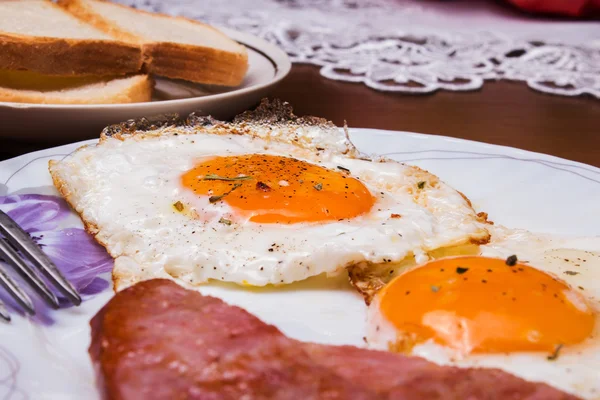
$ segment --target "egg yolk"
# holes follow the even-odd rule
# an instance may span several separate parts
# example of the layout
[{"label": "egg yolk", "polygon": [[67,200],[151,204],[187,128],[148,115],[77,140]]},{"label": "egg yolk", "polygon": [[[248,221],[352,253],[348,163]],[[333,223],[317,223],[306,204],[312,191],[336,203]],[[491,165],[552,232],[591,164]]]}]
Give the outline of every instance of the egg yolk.
[{"label": "egg yolk", "polygon": [[211,202],[225,202],[235,210],[236,214],[249,217],[250,221],[261,223],[294,223],[338,220],[356,217],[369,211],[376,200],[359,180],[351,177],[347,169],[332,170],[289,157],[254,154],[240,156],[216,157],[200,163],[182,176],[182,184],[199,195],[209,195]]},{"label": "egg yolk", "polygon": [[458,350],[460,354],[527,351],[542,351],[553,352],[558,346],[578,343],[590,336],[594,326],[594,315],[584,298],[565,283],[541,271],[526,265],[518,264],[512,266],[505,260],[472,256],[436,260],[406,272],[392,280],[379,294],[379,308],[383,315],[400,333],[399,338],[404,338],[413,344],[432,339],[437,343]]}]

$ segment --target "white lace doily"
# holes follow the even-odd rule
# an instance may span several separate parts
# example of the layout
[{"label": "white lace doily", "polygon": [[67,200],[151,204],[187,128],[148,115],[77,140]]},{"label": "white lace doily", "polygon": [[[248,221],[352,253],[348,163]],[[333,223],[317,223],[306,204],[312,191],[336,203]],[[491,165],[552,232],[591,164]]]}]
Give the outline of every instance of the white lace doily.
[{"label": "white lace doily", "polygon": [[409,93],[429,93],[438,90],[466,91],[480,88],[486,80],[506,79],[526,82],[531,88],[551,94],[571,96],[587,94],[600,98],[600,25],[596,22],[558,22],[520,17],[493,3],[454,1],[441,3],[392,0],[201,0],[121,0],[121,2],[143,9],[187,17],[255,34],[277,44],[288,53],[293,62],[319,65],[322,76],[331,79],[350,82],[360,82],[376,90]]}]

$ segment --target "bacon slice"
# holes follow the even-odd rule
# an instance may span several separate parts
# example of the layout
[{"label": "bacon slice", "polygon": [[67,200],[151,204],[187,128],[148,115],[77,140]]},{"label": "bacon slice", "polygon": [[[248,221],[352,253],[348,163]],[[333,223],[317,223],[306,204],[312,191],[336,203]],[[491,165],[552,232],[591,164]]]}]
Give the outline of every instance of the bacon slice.
[{"label": "bacon slice", "polygon": [[105,398],[122,400],[143,399],[261,400],[266,399],[485,399],[576,399],[545,384],[529,382],[495,369],[463,369],[437,365],[419,358],[346,346],[329,346],[300,342],[286,337],[276,328],[263,322],[241,308],[228,305],[222,300],[184,289],[170,281],[157,279],[140,283],[117,294],[92,320],[92,341],[89,352],[98,372],[99,382]]}]

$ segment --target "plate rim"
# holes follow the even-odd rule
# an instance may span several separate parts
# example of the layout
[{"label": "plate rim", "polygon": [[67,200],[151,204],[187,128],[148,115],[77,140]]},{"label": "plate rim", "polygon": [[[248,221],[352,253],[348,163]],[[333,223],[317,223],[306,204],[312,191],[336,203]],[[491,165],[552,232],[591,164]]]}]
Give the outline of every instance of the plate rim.
[{"label": "plate rim", "polygon": [[[600,173],[600,168],[592,165],[580,162],[545,153],[537,152],[510,146],[494,144],[475,140],[451,137],[449,136],[423,133],[399,130],[390,130],[374,128],[354,127],[348,127],[351,135],[354,132],[361,134],[367,133],[364,131],[374,131],[381,134],[402,135],[415,136],[432,140],[439,140],[463,143],[470,145],[482,146],[506,152],[512,152],[516,151],[523,155],[536,156],[540,156],[553,159],[555,161],[559,161],[568,163],[574,166],[585,167],[586,169],[591,168],[591,172]],[[69,146],[77,145],[79,147],[86,145],[93,144],[99,140],[98,137],[93,139],[89,139],[67,143],[62,145],[45,148],[0,161],[0,165],[10,162],[15,161],[20,158],[24,158],[33,156],[37,154]],[[430,150],[435,152],[435,149]]]},{"label": "plate rim", "polygon": [[44,104],[32,103],[0,102],[0,108],[36,110],[81,110],[81,111],[98,109],[103,110],[114,108],[121,110],[136,110],[141,109],[150,105],[154,106],[158,106],[167,104],[172,105],[183,105],[199,100],[197,99],[218,100],[225,99],[264,89],[278,83],[288,75],[291,69],[292,64],[288,55],[279,47],[257,36],[247,33],[224,27],[217,28],[234,40],[264,57],[274,66],[275,74],[269,81],[259,84],[222,93],[179,99],[153,101],[136,103],[108,104]]},{"label": "plate rim", "polygon": [[[476,140],[452,137],[450,136],[427,133],[422,133],[410,131],[381,129],[375,128],[355,128],[349,127],[350,130],[363,130],[376,131],[379,133],[405,134],[410,136],[412,135],[422,137],[426,137],[433,140],[437,139],[466,143],[470,145],[474,145],[488,147],[492,149],[499,149],[506,152],[511,151],[515,151],[520,152],[521,155],[540,156],[553,159],[553,161],[560,161],[569,163],[575,166],[590,168],[596,170],[592,172],[600,173],[600,167],[573,160],[550,154],[520,148],[506,145],[496,144]],[[429,151],[435,151],[434,149]]]}]

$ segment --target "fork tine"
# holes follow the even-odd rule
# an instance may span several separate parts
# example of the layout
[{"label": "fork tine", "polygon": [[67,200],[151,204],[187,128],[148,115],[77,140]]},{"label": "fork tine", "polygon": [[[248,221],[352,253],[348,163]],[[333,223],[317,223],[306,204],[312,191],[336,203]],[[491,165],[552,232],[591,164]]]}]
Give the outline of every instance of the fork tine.
[{"label": "fork tine", "polygon": [[30,266],[22,260],[17,252],[5,241],[0,239],[0,253],[6,261],[8,263],[12,265],[21,275],[41,296],[50,306],[56,309],[59,307],[59,302],[56,297]]},{"label": "fork tine", "polygon": [[23,253],[70,301],[75,305],[81,304],[81,298],[76,289],[63,276],[54,264],[31,238],[27,233],[6,214],[0,210],[0,232],[12,245]]},{"label": "fork tine", "polygon": [[6,322],[10,322],[11,321],[11,317],[9,313],[8,312],[6,307],[2,301],[0,301],[0,318],[4,319]]},{"label": "fork tine", "polygon": [[30,298],[6,272],[0,264],[0,282],[7,290],[12,297],[31,315],[35,315],[35,310],[32,302]]}]

